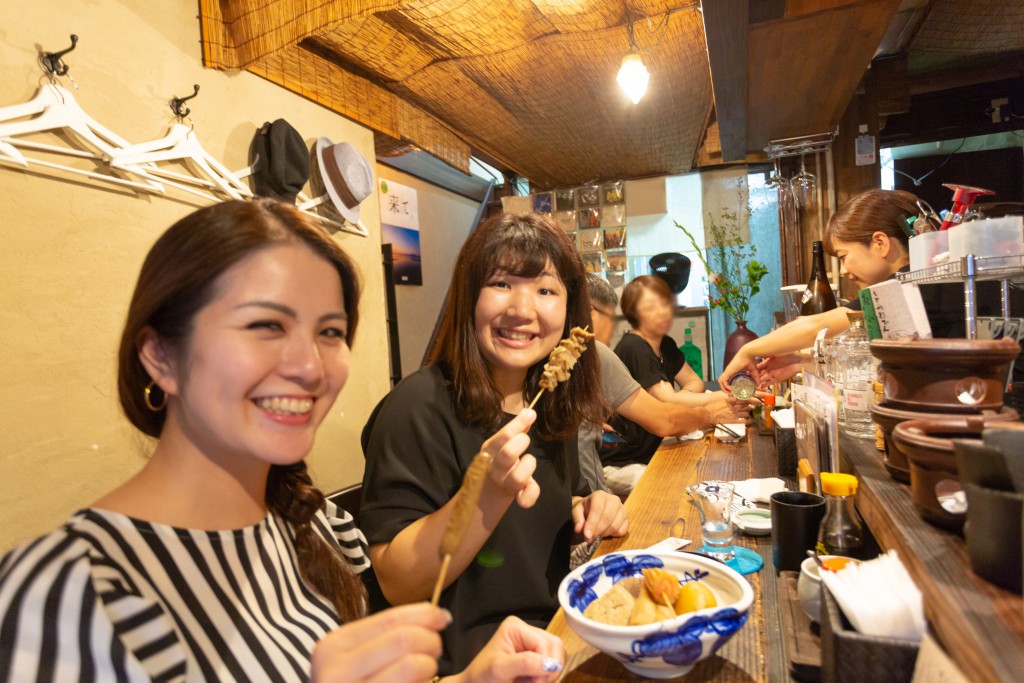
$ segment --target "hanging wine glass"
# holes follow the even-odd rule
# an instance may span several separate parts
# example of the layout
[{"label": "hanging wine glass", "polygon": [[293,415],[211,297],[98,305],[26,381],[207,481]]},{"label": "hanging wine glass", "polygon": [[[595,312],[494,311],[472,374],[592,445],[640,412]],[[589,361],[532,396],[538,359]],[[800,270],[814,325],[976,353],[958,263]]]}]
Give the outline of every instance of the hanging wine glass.
[{"label": "hanging wine glass", "polygon": [[777,157],[774,161],[774,168],[769,177],[765,182],[765,187],[771,189],[776,189],[781,186],[782,177],[781,179],[780,163]]},{"label": "hanging wine glass", "polygon": [[814,175],[806,171],[805,163],[806,149],[806,145],[801,154],[801,165],[800,172],[790,181],[794,198],[798,207],[809,208],[814,205],[816,198],[816,180]]},{"label": "hanging wine glass", "polygon": [[777,190],[779,183],[779,163],[777,159],[775,159],[774,170],[769,173],[762,186],[766,203],[771,201],[769,192],[772,190]]}]

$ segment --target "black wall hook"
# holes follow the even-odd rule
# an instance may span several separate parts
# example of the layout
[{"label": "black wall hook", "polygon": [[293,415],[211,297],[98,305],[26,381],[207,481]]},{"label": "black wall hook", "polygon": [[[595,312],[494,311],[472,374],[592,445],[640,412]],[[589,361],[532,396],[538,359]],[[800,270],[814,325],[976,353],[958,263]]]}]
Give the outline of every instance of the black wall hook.
[{"label": "black wall hook", "polygon": [[70,34],[71,46],[59,52],[44,52],[41,57],[41,61],[45,70],[52,75],[57,76],[62,76],[66,75],[69,69],[68,65],[63,61],[62,57],[76,48],[78,40],[78,36],[74,34]]},{"label": "black wall hook", "polygon": [[197,96],[200,89],[199,84],[194,84],[194,91],[192,95],[185,97],[179,99],[176,95],[170,102],[170,108],[176,117],[183,118],[190,114],[190,108],[184,104],[187,100],[191,100]]}]

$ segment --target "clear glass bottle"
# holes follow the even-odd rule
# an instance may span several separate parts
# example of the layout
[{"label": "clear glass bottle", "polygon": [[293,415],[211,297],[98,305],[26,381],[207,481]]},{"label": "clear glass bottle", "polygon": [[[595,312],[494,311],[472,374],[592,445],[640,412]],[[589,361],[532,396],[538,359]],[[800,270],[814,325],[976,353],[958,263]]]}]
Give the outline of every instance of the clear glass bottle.
[{"label": "clear glass bottle", "polygon": [[870,409],[873,398],[872,383],[876,377],[875,361],[870,351],[870,345],[864,325],[863,312],[852,311],[847,314],[851,326],[838,337],[835,346],[835,383],[839,391],[841,407],[840,415],[847,434],[861,438],[874,438],[874,427]]},{"label": "clear glass bottle", "polygon": [[859,482],[855,476],[847,474],[823,472],[820,475],[822,492],[826,500],[826,511],[819,528],[817,552],[824,555],[836,555],[862,559],[863,541],[863,523],[854,506],[854,502]]}]

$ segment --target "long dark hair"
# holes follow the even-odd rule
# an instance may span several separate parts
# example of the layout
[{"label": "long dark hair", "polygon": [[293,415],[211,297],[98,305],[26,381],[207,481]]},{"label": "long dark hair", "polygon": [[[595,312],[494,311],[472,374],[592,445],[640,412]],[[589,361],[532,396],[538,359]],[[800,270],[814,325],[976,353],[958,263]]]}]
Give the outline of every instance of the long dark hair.
[{"label": "long dark hair", "polygon": [[[475,308],[478,297],[487,280],[500,270],[519,277],[537,277],[551,263],[567,289],[567,313],[562,336],[567,336],[572,327],[590,326],[590,305],[585,271],[580,254],[568,236],[548,220],[536,214],[501,214],[487,220],[476,229],[461,249],[454,268],[444,316],[428,362],[440,364],[452,385],[456,411],[462,421],[488,431],[498,428],[502,418],[501,397],[480,351],[475,332]],[[542,439],[564,439],[575,434],[584,421],[601,423],[608,413],[601,386],[597,353],[591,350],[581,356],[568,381],[559,385],[553,396],[546,394],[538,404],[538,423],[535,429]],[[536,391],[546,357],[528,369],[523,391],[527,397]]]},{"label": "long dark hair", "polygon": [[[357,326],[360,288],[357,272],[347,255],[324,233],[307,222],[294,206],[269,200],[223,202],[196,211],[173,224],[154,244],[144,261],[130,304],[119,348],[118,385],[121,408],[132,424],[146,435],[159,438],[165,423],[166,411],[154,412],[145,406],[144,391],[151,379],[140,360],[137,344],[141,330],[151,326],[161,341],[182,354],[187,349],[196,314],[213,299],[220,275],[245,257],[272,246],[291,243],[304,244],[335,267],[341,280],[350,346]],[[286,520],[295,531],[295,546],[300,573],[308,584],[331,601],[343,621],[358,619],[365,612],[365,590],[343,559],[312,529],[311,518],[324,503],[324,495],[313,486],[304,461],[285,466],[271,465],[265,494],[268,506]]]}]

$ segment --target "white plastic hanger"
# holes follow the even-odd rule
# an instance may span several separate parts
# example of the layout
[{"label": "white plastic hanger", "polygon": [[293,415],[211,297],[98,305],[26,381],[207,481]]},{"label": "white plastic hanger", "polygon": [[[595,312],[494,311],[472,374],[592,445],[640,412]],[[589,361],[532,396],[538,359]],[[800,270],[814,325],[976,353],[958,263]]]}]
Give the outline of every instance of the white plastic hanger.
[{"label": "white plastic hanger", "polygon": [[[87,176],[95,179],[154,192],[163,192],[163,186],[152,180],[138,181],[91,171],[24,155],[22,149],[40,150],[74,157],[91,159],[104,163],[117,156],[128,143],[111,131],[97,122],[84,111],[70,92],[55,82],[48,82],[41,86],[31,101],[0,108],[0,162],[26,167],[35,165]],[[61,146],[22,139],[21,136],[43,132],[69,132],[68,139],[78,147]],[[135,171],[125,167],[121,172]]]},{"label": "white plastic hanger", "polygon": [[300,202],[297,207],[300,211],[317,219],[326,225],[346,232],[364,237],[369,237],[368,229],[364,226],[361,220],[354,224],[343,218],[340,222],[327,217],[312,210],[321,205],[329,205],[331,200],[327,192],[316,198],[307,199],[305,195],[300,192],[299,197]]},{"label": "white plastic hanger", "polygon": [[[163,138],[126,147],[123,151],[109,160],[112,167],[139,174],[145,178],[169,184],[183,190],[216,201],[220,199],[201,188],[220,191],[234,199],[252,198],[253,193],[241,180],[205,150],[199,142],[192,128],[179,122],[174,124]],[[206,177],[188,175],[157,166],[158,162],[181,161],[193,172],[201,171]]]}]

